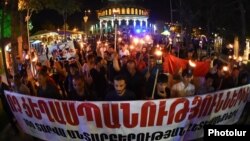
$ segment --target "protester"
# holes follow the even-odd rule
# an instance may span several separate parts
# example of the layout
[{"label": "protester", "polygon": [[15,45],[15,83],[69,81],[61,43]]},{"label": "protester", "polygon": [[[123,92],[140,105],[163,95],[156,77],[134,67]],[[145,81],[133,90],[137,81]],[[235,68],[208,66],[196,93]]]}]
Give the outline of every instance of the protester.
[{"label": "protester", "polygon": [[96,89],[97,95],[100,99],[104,99],[105,97],[106,92],[107,94],[107,87],[108,83],[107,78],[107,73],[105,65],[105,60],[101,57],[96,57],[95,63],[95,67],[90,70],[90,74],[93,80],[93,85],[92,87],[95,91]]},{"label": "protester", "polygon": [[171,97],[180,97],[193,96],[195,93],[195,87],[192,83],[191,85],[191,80],[193,79],[193,75],[191,70],[185,69],[184,71],[183,69],[182,76],[182,81],[172,86],[171,91]]},{"label": "protester", "polygon": [[2,105],[2,107],[5,112],[7,116],[7,118],[9,121],[14,132],[17,134],[19,133],[19,131],[16,125],[15,118],[10,108],[6,98],[4,94],[4,91],[10,90],[9,86],[5,83],[3,82],[2,77],[0,74],[0,97]]},{"label": "protester", "polygon": [[155,89],[154,99],[163,99],[170,98],[171,94],[170,87],[169,89],[168,82],[168,77],[167,75],[162,73],[163,74],[159,74],[157,81],[156,90]]},{"label": "protester", "polygon": [[14,77],[14,82],[13,91],[17,93],[27,95],[32,95],[30,93],[30,89],[25,85],[23,84],[21,80],[21,76],[18,74],[17,73]]},{"label": "protester", "polygon": [[205,77],[205,83],[202,85],[201,85],[199,89],[198,88],[196,93],[199,95],[209,93],[216,91],[215,90],[213,86],[214,77],[213,76],[211,73],[208,73]]},{"label": "protester", "polygon": [[88,86],[87,86],[83,76],[81,75],[75,75],[73,78],[73,86],[74,88],[72,92],[70,94],[69,92],[68,98],[69,100],[84,101],[93,101],[98,100],[98,99],[95,93],[89,89],[88,90]]},{"label": "protester", "polygon": [[69,71],[64,82],[64,87],[66,91],[67,95],[69,95],[73,90],[74,89],[73,84],[73,77],[79,74],[79,69],[76,63],[73,63],[69,65]]},{"label": "protester", "polygon": [[136,68],[136,64],[135,60],[131,60],[133,59],[129,60],[128,61],[126,65],[126,69],[123,73],[127,80],[127,88],[135,93],[136,97],[136,99],[145,99],[146,95],[145,79],[141,72],[137,71]]},{"label": "protester", "polygon": [[125,77],[121,75],[117,75],[114,79],[114,86],[115,90],[111,91],[109,91],[105,98],[105,100],[110,101],[119,101],[134,100],[136,99],[136,95],[131,91],[126,88],[126,79]]},{"label": "protester", "polygon": [[49,98],[58,99],[62,99],[62,97],[59,92],[59,90],[56,85],[56,84],[51,81],[50,80],[50,79],[46,71],[41,71],[39,72],[38,73],[38,81],[39,85],[37,91],[37,96],[40,97]]}]

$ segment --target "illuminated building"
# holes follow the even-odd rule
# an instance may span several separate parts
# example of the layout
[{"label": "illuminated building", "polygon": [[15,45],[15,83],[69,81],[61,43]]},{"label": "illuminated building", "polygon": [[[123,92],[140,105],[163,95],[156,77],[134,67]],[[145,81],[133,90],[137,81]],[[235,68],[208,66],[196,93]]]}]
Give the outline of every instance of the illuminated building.
[{"label": "illuminated building", "polygon": [[99,26],[98,26],[100,30],[106,32],[110,32],[114,29],[115,25],[116,23],[118,27],[120,29],[132,30],[138,33],[143,32],[145,32],[151,28],[151,24],[148,23],[149,14],[149,10],[135,4],[135,0],[108,0],[109,4],[103,8],[99,10],[97,10],[97,14],[99,19]]}]

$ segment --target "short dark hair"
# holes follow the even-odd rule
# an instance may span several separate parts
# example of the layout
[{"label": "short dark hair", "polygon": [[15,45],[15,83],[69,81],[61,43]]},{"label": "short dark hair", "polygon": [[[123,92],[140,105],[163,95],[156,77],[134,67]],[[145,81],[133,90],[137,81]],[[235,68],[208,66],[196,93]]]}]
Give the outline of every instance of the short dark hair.
[{"label": "short dark hair", "polygon": [[126,84],[127,81],[126,80],[126,77],[123,75],[116,75],[114,78],[114,80],[118,81],[123,80],[124,80]]},{"label": "short dark hair", "polygon": [[193,74],[192,70],[188,69],[184,69],[182,73],[182,77],[186,77],[184,76],[189,77],[193,76]]},{"label": "short dark hair", "polygon": [[157,81],[159,83],[167,83],[168,81],[168,76],[166,74],[162,73],[160,74],[159,75]]}]

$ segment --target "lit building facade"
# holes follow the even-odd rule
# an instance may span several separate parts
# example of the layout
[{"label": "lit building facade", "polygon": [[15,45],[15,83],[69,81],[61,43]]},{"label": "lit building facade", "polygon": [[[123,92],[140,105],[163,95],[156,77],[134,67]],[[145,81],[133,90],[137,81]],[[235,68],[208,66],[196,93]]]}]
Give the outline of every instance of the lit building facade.
[{"label": "lit building facade", "polygon": [[98,26],[100,31],[109,32],[110,32],[114,29],[115,23],[119,29],[130,30],[141,29],[139,30],[146,31],[150,29],[151,29],[151,23],[150,25],[148,21],[149,15],[149,10],[135,4],[134,4],[132,0],[121,0],[115,1],[115,2],[111,0],[109,4],[105,7],[99,10],[97,10],[97,14],[99,19],[99,24]]}]

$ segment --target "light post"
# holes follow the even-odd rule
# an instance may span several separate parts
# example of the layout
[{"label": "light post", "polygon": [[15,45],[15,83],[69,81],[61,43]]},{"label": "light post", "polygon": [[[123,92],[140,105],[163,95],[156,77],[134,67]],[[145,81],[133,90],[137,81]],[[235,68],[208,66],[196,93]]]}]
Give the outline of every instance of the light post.
[{"label": "light post", "polygon": [[119,15],[119,11],[115,9],[113,9],[114,21],[114,26],[115,30],[114,33],[115,31],[114,44],[114,48],[116,52],[117,50],[117,25],[116,21],[117,19],[116,20],[118,13]]},{"label": "light post", "polygon": [[88,19],[88,13],[89,15],[91,11],[89,10],[85,10],[84,13],[84,18],[83,16],[84,24],[84,31],[86,35],[86,27]]}]

